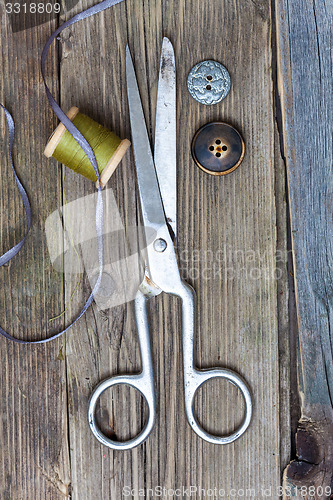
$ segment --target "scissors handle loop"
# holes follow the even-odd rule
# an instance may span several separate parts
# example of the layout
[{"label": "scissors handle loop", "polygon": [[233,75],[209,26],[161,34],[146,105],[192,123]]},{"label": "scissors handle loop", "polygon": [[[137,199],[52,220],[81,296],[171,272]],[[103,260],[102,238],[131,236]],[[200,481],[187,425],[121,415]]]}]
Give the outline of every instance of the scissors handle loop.
[{"label": "scissors handle loop", "polygon": [[[88,411],[88,419],[91,430],[96,438],[104,445],[115,450],[130,450],[143,443],[147,438],[151,432],[154,426],[156,413],[154,380],[148,322],[146,298],[141,292],[138,292],[135,299],[135,314],[142,364],[142,372],[139,374],[118,376],[112,377],[101,382],[95,389],[91,396]],[[135,437],[127,441],[119,441],[113,440],[106,436],[99,428],[96,421],[96,405],[99,398],[105,390],[117,385],[127,385],[135,389],[143,395],[147,402],[149,414],[147,423],[143,430]]]},{"label": "scissors handle loop", "polygon": [[[197,435],[206,441],[213,444],[227,444],[231,443],[240,437],[247,429],[250,423],[252,414],[252,402],[250,393],[246,383],[241,377],[231,370],[227,369],[222,369],[214,368],[209,370],[193,370],[191,378],[191,382],[185,385],[185,400],[186,412],[189,423],[192,428]],[[199,388],[208,381],[217,378],[226,379],[238,388],[241,392],[244,398],[245,404],[245,416],[239,428],[229,435],[223,436],[217,436],[210,434],[201,427],[194,413],[194,398]]]},{"label": "scissors handle loop", "polygon": [[[214,444],[227,444],[231,443],[240,437],[247,429],[250,423],[252,415],[252,398],[248,387],[245,381],[240,375],[229,369],[212,368],[207,370],[198,370],[194,364],[194,347],[195,325],[195,291],[186,283],[182,281],[182,290],[178,293],[182,300],[182,315],[184,374],[185,396],[185,405],[188,422],[196,434],[207,442]],[[217,378],[226,379],[238,388],[241,392],[244,398],[245,404],[245,415],[240,427],[231,434],[223,436],[217,436],[210,434],[201,427],[194,413],[194,398],[199,388],[208,381]]]}]

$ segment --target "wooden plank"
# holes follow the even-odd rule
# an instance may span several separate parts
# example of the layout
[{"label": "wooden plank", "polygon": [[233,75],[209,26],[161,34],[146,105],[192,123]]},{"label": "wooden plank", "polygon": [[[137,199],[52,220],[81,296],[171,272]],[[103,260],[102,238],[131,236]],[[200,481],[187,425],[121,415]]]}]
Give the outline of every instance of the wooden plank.
[{"label": "wooden plank", "polygon": [[[227,366],[240,372],[249,382],[255,397],[255,412],[251,427],[244,437],[232,445],[223,447],[209,445],[198,438],[187,425],[183,403],[180,314],[178,300],[168,297],[155,298],[150,305],[151,326],[158,407],[157,425],[146,443],[133,451],[114,452],[100,446],[89,432],[86,414],[90,392],[99,380],[113,374],[138,370],[140,366],[131,304],[100,312],[94,306],[68,335],[66,354],[69,398],[70,440],[73,497],[81,500],[95,498],[119,498],[125,485],[135,490],[134,498],[139,498],[139,491],[160,486],[170,488],[194,485],[205,489],[212,488],[224,489],[228,498],[232,489],[254,489],[256,498],[264,498],[263,489],[270,489],[275,496],[280,482],[278,329],[277,283],[273,275],[276,265],[276,204],[281,203],[282,190],[275,188],[276,167],[280,162],[274,120],[271,41],[272,17],[269,4],[262,2],[222,1],[214,6],[208,1],[128,1],[77,25],[62,35],[61,84],[61,102],[65,109],[73,105],[123,136],[130,135],[125,82],[125,47],[128,40],[133,55],[149,130],[153,131],[160,49],[163,35],[169,36],[175,46],[178,78],[179,248],[183,275],[198,292],[198,329],[196,355],[199,366]],[[244,162],[235,173],[224,178],[213,178],[198,170],[190,156],[190,143],[196,129],[211,120],[223,120],[236,126],[244,137],[247,149]],[[186,76],[195,63],[208,58],[219,60],[230,70],[233,90],[225,101],[215,107],[205,107],[192,100],[186,89]],[[237,392],[224,384],[211,384],[200,392],[197,403],[198,414],[212,431],[226,431],[239,421],[242,402]],[[124,438],[138,430],[146,413],[141,401],[129,390],[119,389],[104,397],[100,411],[103,423],[111,433]],[[138,220],[133,160],[128,154],[111,181],[125,225],[133,227]],[[69,201],[93,192],[94,187],[85,180],[69,173],[66,186]],[[85,282],[72,303],[71,314],[76,312],[90,292]],[[73,289],[74,279],[67,283],[67,296]],[[283,432],[289,434],[288,422]],[[79,10],[89,5],[84,1]]]},{"label": "wooden plank", "polygon": [[[292,304],[294,303],[294,296],[292,286],[293,282],[290,273],[288,265],[291,259],[288,238],[287,209],[288,211],[287,200],[285,169],[285,165],[281,156],[279,141],[276,137],[275,150],[276,165],[275,180],[276,226],[277,231],[276,252],[277,305],[278,305],[278,324],[279,332],[278,336],[279,348],[279,362],[280,384],[279,390],[280,404],[280,420],[279,424],[280,432],[280,461],[282,471],[290,461],[291,447],[291,435],[293,422],[292,413],[298,409],[297,401],[292,400],[291,388],[296,372],[294,365],[291,365],[291,359],[296,356],[296,349],[293,342],[293,335],[296,323],[293,314]],[[276,135],[278,135],[278,131],[276,126]]]},{"label": "wooden plank", "polygon": [[[49,319],[63,309],[63,276],[55,272],[49,261],[44,229],[45,218],[59,205],[61,190],[59,174],[42,155],[44,144],[54,125],[54,119],[48,106],[39,69],[41,49],[56,25],[54,21],[28,30],[12,33],[10,22],[5,12],[5,4],[1,2],[0,9],[1,41],[0,64],[2,69],[0,77],[0,100],[12,113],[16,123],[16,135],[14,151],[14,160],[20,178],[27,189],[33,212],[32,230],[22,251],[10,264],[0,270],[1,291],[0,310],[0,325],[19,338],[29,339],[45,338],[63,326],[63,318],[50,324]],[[63,343],[61,339],[45,346],[17,345],[0,338],[1,364],[0,374],[1,402],[0,445],[1,450],[0,469],[0,499],[30,500],[41,498],[56,500],[69,498],[70,470],[67,434],[66,387],[65,363],[58,357]],[[25,215],[8,159],[8,137],[3,113],[1,113],[1,192],[0,196],[1,212],[1,254],[23,236],[25,229]],[[48,67],[48,80],[53,91],[57,92],[57,53],[52,49],[51,62]]]},{"label": "wooden plank", "polygon": [[[323,2],[301,2],[297,0],[282,0],[277,3],[276,11],[278,51],[278,78],[282,117],[282,134],[285,160],[287,164],[296,286],[300,352],[299,361],[299,389],[301,397],[301,413],[296,440],[297,456],[286,469],[284,475],[284,486],[291,488],[295,498],[330,498],[332,493],[333,445],[332,438],[333,432],[332,385],[333,381],[332,354],[332,256],[331,245],[333,230],[331,210],[332,196],[332,145],[331,141],[332,99],[331,48],[332,4]],[[315,495],[311,495],[310,487],[314,487]],[[304,489],[302,497],[301,485]]]}]

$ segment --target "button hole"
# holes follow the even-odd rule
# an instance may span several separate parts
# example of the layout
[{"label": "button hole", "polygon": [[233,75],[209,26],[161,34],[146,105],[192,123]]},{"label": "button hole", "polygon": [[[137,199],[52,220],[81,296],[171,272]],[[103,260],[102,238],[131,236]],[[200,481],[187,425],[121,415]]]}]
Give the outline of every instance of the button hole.
[{"label": "button hole", "polygon": [[206,88],[209,92],[211,89],[211,85],[207,85]]}]

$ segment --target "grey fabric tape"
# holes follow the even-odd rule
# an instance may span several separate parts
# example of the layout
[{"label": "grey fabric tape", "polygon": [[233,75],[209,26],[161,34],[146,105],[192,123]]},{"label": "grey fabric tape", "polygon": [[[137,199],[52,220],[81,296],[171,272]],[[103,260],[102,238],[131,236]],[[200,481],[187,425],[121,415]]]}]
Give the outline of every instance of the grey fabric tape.
[{"label": "grey fabric tape", "polygon": [[[59,119],[64,125],[84,151],[91,163],[99,180],[99,174],[96,159],[92,149],[86,140],[71,121],[62,110],[53,97],[47,85],[45,75],[45,64],[49,48],[56,37],[65,29],[71,25],[105,10],[114,5],[125,0],[105,0],[76,15],[61,25],[51,36],[46,43],[42,52],[41,59],[41,72],[48,100],[51,107]],[[103,204],[101,187],[99,185],[96,208],[96,228],[98,247],[99,274],[95,285],[91,293],[84,306],[72,323],[63,330],[46,339],[36,340],[25,340],[17,339],[0,327],[0,334],[7,339],[14,342],[22,344],[39,344],[48,342],[59,337],[75,324],[87,310],[93,301],[94,297],[98,290],[101,282],[103,267],[103,249],[104,245],[103,230]],[[31,227],[31,208],[27,194],[17,175],[13,161],[12,152],[15,130],[14,121],[8,110],[0,103],[1,108],[4,110],[9,132],[9,152],[10,162],[14,175],[16,183],[22,199],[26,215],[26,232],[22,240],[6,252],[0,258],[0,267],[7,263],[16,256],[23,246]]]}]

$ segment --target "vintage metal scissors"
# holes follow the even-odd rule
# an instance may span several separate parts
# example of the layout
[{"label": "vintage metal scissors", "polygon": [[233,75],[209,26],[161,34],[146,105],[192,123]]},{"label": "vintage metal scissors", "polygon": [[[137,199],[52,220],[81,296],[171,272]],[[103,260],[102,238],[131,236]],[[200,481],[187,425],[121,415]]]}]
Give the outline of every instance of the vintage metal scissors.
[{"label": "vintage metal scissors", "polygon": [[[162,49],[158,89],[157,103],[154,159],[152,155],[133,63],[128,46],[126,52],[127,87],[133,146],[144,228],[154,229],[155,240],[147,248],[146,274],[134,301],[136,323],[141,355],[142,371],[138,374],[115,376],[101,382],[91,396],[88,414],[89,422],[92,432],[101,443],[115,450],[126,450],[136,447],[146,440],[154,426],[156,412],[154,378],[147,311],[147,299],[162,292],[179,296],[182,301],[182,334],[186,414],[190,427],[203,439],[214,444],[227,444],[233,442],[245,432],[250,423],[252,411],[252,402],[250,392],[244,380],[236,373],[228,369],[213,368],[206,370],[196,369],[194,361],[195,314],[195,291],[181,279],[174,244],[176,232],[176,83],[174,50],[170,41],[164,37]],[[148,420],[144,429],[135,437],[125,442],[113,440],[104,435],[98,427],[95,416],[96,403],[104,390],[119,384],[129,385],[139,391],[147,401],[149,410]],[[199,424],[194,414],[193,405],[195,394],[202,385],[213,378],[226,379],[240,389],[245,401],[245,416],[238,430],[227,436],[217,436],[209,434]]]}]

